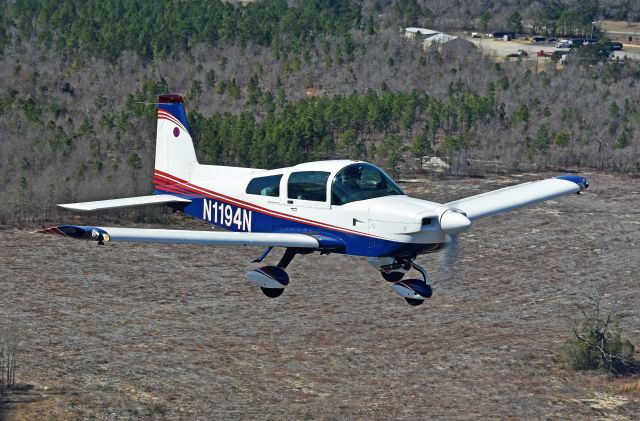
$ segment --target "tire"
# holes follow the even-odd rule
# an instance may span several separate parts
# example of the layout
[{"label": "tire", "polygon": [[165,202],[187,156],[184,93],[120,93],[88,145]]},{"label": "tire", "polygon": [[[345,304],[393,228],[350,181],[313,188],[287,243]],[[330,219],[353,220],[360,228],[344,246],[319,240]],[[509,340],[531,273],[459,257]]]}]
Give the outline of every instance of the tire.
[{"label": "tire", "polygon": [[424,300],[420,300],[409,298],[405,298],[406,302],[412,306],[418,306],[424,303]]},{"label": "tire", "polygon": [[263,294],[270,298],[276,298],[280,296],[284,292],[284,288],[267,288],[261,287]]},{"label": "tire", "polygon": [[402,280],[405,274],[404,272],[390,272],[384,273],[386,272],[381,272],[382,277],[388,282],[390,282],[394,283],[399,281]]}]

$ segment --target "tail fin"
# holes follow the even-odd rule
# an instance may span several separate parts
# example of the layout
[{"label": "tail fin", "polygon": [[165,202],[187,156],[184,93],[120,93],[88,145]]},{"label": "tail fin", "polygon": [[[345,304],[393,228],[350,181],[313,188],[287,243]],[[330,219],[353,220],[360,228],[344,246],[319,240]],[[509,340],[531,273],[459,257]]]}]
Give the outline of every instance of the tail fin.
[{"label": "tail fin", "polygon": [[186,180],[190,179],[193,172],[198,165],[190,130],[187,120],[182,97],[178,95],[160,95],[158,103],[155,170],[172,176]]}]

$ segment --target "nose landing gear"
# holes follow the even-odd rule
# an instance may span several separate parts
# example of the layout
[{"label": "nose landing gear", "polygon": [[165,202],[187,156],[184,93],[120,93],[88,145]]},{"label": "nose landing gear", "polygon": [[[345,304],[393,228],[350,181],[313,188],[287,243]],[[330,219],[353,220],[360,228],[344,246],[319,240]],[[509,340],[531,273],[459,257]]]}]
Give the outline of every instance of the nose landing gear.
[{"label": "nose landing gear", "polygon": [[410,262],[412,267],[421,273],[423,279],[412,279],[400,280],[391,284],[390,286],[396,293],[404,298],[409,305],[416,306],[421,305],[424,301],[432,296],[432,289],[429,283],[429,278],[427,270],[423,267],[414,262]]}]

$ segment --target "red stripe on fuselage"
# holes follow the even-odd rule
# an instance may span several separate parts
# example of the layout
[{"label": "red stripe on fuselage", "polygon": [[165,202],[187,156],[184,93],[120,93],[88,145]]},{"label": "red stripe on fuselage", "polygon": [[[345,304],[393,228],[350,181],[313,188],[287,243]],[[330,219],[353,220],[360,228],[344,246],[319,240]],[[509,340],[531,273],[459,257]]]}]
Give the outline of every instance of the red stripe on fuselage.
[{"label": "red stripe on fuselage", "polygon": [[303,223],[309,225],[330,229],[356,235],[375,238],[383,238],[381,237],[328,224],[321,222],[298,217],[269,209],[247,202],[224,195],[190,183],[187,181],[156,169],[154,180],[159,180],[165,183],[179,184],[190,190],[192,194],[201,195],[206,195],[207,197],[217,199],[241,207],[286,220]]},{"label": "red stripe on fuselage", "polygon": [[192,196],[195,195],[191,192],[183,189],[181,189],[166,185],[162,185],[162,186],[157,185],[154,187],[158,190],[166,191],[172,193],[186,195]]}]

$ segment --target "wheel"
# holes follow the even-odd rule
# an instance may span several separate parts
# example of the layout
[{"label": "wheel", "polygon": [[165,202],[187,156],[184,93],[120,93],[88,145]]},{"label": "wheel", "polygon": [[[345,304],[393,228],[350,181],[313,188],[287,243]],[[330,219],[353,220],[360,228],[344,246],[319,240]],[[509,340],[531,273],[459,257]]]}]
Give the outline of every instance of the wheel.
[{"label": "wheel", "polygon": [[400,281],[404,276],[406,274],[403,272],[381,272],[382,277],[387,281],[392,283]]},{"label": "wheel", "polygon": [[275,298],[280,296],[284,292],[284,288],[267,288],[261,287],[261,289],[264,294],[265,295],[270,298]]},{"label": "wheel", "polygon": [[406,302],[412,306],[418,306],[422,304],[423,304],[424,300],[421,300],[409,298],[405,298]]}]

